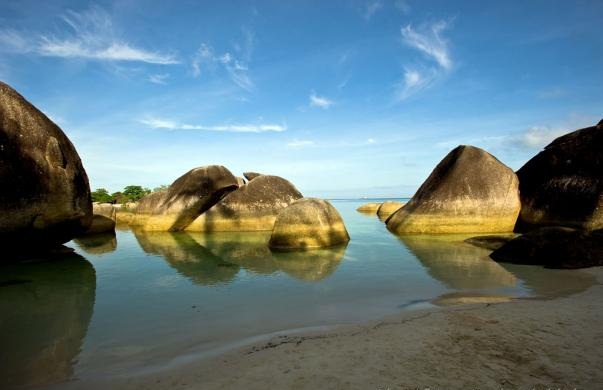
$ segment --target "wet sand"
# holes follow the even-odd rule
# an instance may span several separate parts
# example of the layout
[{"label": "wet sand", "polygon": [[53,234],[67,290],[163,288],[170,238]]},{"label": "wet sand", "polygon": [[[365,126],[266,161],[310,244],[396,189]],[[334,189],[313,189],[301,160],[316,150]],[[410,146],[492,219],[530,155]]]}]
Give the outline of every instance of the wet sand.
[{"label": "wet sand", "polygon": [[599,389],[603,386],[603,267],[586,270],[597,279],[589,290],[571,296],[548,299],[529,299],[498,303],[478,303],[408,311],[373,322],[298,335],[281,335],[268,341],[246,346],[219,356],[195,361],[175,367],[141,375],[111,379],[75,380],[68,385],[79,388],[154,389],[455,389]]}]

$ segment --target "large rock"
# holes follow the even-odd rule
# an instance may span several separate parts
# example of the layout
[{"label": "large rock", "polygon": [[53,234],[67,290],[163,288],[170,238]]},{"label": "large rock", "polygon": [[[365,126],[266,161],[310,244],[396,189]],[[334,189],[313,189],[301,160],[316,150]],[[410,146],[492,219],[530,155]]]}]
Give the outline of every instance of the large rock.
[{"label": "large rock", "polygon": [[185,229],[189,231],[255,231],[272,230],[277,214],[296,200],[301,198],[302,194],[288,181],[277,176],[263,175],[257,177],[230,193],[214,206],[200,216]]},{"label": "large rock", "polygon": [[517,172],[520,182],[520,190],[522,206],[517,228],[521,231],[540,226],[564,226],[591,230],[603,228],[603,120],[598,125],[575,131],[556,139],[541,152],[530,160]]},{"label": "large rock", "polygon": [[92,235],[96,234],[113,232],[115,231],[116,221],[113,219],[106,217],[102,215],[98,215],[94,214],[92,220],[91,224],[87,230],[83,235]]},{"label": "large rock", "polygon": [[245,178],[249,181],[250,181],[257,177],[262,176],[262,174],[261,173],[253,172],[244,172],[243,174]]},{"label": "large rock", "polygon": [[6,84],[0,82],[0,244],[5,251],[11,248],[33,248],[37,250],[66,242],[85,231],[92,222],[92,207],[88,179],[79,157],[73,145],[57,125]]},{"label": "large rock", "polygon": [[355,209],[359,212],[370,214],[375,214],[378,210],[381,207],[382,203],[371,202],[362,205]]},{"label": "large rock", "polygon": [[603,229],[592,231],[585,231],[562,227],[544,227],[529,232],[510,241],[492,253],[490,257],[496,261],[508,263],[542,265],[548,268],[561,268],[572,269],[603,265]]},{"label": "large rock", "polygon": [[377,211],[377,215],[380,220],[384,221],[395,212],[404,206],[407,202],[391,201],[384,201],[380,206]]},{"label": "large rock", "polygon": [[410,201],[402,208],[390,216],[386,223],[389,230],[397,234],[420,233],[461,233],[506,232],[513,230],[520,208],[517,176],[513,171],[484,150],[470,146],[459,146],[453,150],[440,162]]},{"label": "large rock", "polygon": [[85,233],[85,235],[97,234],[114,232],[116,224],[116,210],[112,204],[106,203],[98,203],[94,202],[93,205],[93,218],[91,224]]},{"label": "large rock", "polygon": [[328,201],[312,198],[303,198],[293,203],[278,214],[270,240],[268,245],[273,249],[281,250],[322,248],[347,243],[350,239],[342,219],[338,212]]},{"label": "large rock", "polygon": [[147,195],[140,200],[136,209],[133,217],[126,217],[126,219],[121,219],[127,214],[116,213],[116,221],[121,222],[128,222],[133,226],[143,226],[156,209],[157,210],[165,199],[167,193],[167,189],[162,189]]},{"label": "large rock", "polygon": [[96,215],[100,215],[110,219],[115,220],[116,218],[116,209],[113,204],[109,203],[100,203],[97,202],[93,203],[93,214]]},{"label": "large rock", "polygon": [[149,231],[179,231],[184,229],[190,224],[201,214],[210,208],[229,192],[238,188],[237,179],[228,169],[222,166],[211,165],[193,169],[182,176],[172,183],[167,190],[147,201],[143,199],[138,206],[137,214],[147,214],[148,216],[142,225],[143,229]]}]

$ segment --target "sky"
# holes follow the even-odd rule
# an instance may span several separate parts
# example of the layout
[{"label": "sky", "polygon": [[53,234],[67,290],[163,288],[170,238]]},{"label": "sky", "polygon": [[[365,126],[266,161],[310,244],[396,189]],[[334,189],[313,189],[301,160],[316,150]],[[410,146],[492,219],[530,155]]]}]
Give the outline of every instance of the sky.
[{"label": "sky", "polygon": [[194,167],[215,164],[227,166],[236,176],[249,171],[280,175],[294,183],[304,195],[332,198],[381,197],[410,197],[437,164],[454,146],[466,144],[482,147],[515,171],[558,135],[597,123],[603,116],[603,1],[414,1],[410,0],[298,1],[97,1],[0,1],[0,77],[56,122],[76,146],[94,189],[102,187],[114,192],[130,184],[153,188],[170,182]]}]

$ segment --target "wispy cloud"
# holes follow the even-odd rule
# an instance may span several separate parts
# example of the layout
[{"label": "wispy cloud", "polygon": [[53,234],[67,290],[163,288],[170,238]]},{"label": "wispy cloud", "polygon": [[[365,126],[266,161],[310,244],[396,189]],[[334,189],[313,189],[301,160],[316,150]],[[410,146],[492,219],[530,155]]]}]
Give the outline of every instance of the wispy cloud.
[{"label": "wispy cloud", "polygon": [[451,71],[453,64],[448,43],[441,33],[449,27],[449,23],[445,21],[439,21],[417,30],[410,25],[401,28],[402,39],[405,44],[423,53],[432,63],[419,66],[407,66],[398,89],[398,99],[402,100],[428,87],[444,73]]},{"label": "wispy cloud", "polygon": [[533,126],[517,134],[510,136],[509,140],[513,143],[520,146],[531,148],[541,148],[547,145],[555,139],[572,130],[558,128],[554,128],[546,126]]},{"label": "wispy cloud", "polygon": [[297,149],[312,146],[316,145],[315,144],[315,142],[310,140],[300,140],[296,139],[286,144],[288,147]]},{"label": "wispy cloud", "polygon": [[367,20],[371,19],[374,15],[376,13],[383,8],[383,4],[382,0],[373,0],[375,1],[371,1],[365,5],[363,17]]},{"label": "wispy cloud", "polygon": [[318,96],[314,93],[312,93],[309,98],[309,103],[311,107],[319,107],[317,108],[327,109],[334,104],[334,102],[326,97]]},{"label": "wispy cloud", "polygon": [[396,0],[395,2],[395,6],[400,12],[404,14],[408,14],[411,12],[411,8],[407,1],[405,0]]},{"label": "wispy cloud", "polygon": [[210,126],[195,124],[188,124],[160,118],[147,118],[139,120],[141,124],[154,129],[177,130],[197,130],[219,132],[255,133],[270,132],[282,132],[287,129],[286,125],[272,124],[238,124],[216,125]]},{"label": "wispy cloud", "polygon": [[159,52],[136,47],[117,36],[114,30],[112,20],[109,14],[100,7],[93,7],[83,12],[68,11],[61,17],[68,29],[61,36],[46,34],[28,33],[24,34],[13,30],[6,30],[0,31],[0,46],[13,52],[26,53],[32,53],[42,56],[66,58],[79,58],[92,60],[113,61],[131,61],[166,65],[180,63],[174,55]]},{"label": "wispy cloud", "polygon": [[225,70],[233,82],[243,89],[249,91],[254,88],[254,84],[249,75],[249,68],[248,66],[255,43],[255,39],[253,33],[244,29],[244,39],[242,44],[234,43],[234,51],[240,54],[236,56],[229,51],[219,54],[208,44],[202,43],[193,57],[191,63],[192,75],[199,78],[204,70],[208,71],[212,71],[219,67]]},{"label": "wispy cloud", "polygon": [[439,21],[429,26],[422,32],[414,30],[410,24],[401,29],[402,36],[405,43],[421,51],[429,57],[436,61],[441,67],[448,70],[452,67],[452,63],[447,42],[440,34],[448,27],[448,22],[443,21]]},{"label": "wispy cloud", "polygon": [[554,87],[542,90],[537,93],[537,97],[540,99],[553,99],[561,97],[565,95],[566,91],[560,87]]},{"label": "wispy cloud", "polygon": [[167,84],[167,81],[171,75],[166,73],[167,74],[153,74],[149,75],[148,80],[152,83],[163,85]]}]

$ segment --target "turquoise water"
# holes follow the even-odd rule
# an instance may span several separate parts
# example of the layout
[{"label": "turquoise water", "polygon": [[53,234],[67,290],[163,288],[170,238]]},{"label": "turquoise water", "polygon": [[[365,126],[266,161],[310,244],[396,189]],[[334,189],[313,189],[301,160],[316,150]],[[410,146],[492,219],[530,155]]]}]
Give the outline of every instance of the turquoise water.
[{"label": "turquoise water", "polygon": [[84,377],[101,377],[136,374],[215,354],[265,335],[374,319],[403,310],[454,302],[460,299],[507,299],[511,297],[554,296],[583,290],[593,283],[592,277],[579,271],[545,270],[539,267],[499,265],[488,258],[489,251],[461,242],[466,236],[410,236],[399,238],[389,233],[376,216],[358,213],[354,210],[367,200],[333,202],[344,219],[352,240],[347,246],[316,251],[291,253],[271,253],[266,244],[269,236],[263,233],[231,234],[145,233],[119,229],[114,236],[100,236],[69,242],[77,254],[53,263],[25,264],[0,267],[0,343],[0,388],[42,387]]}]

